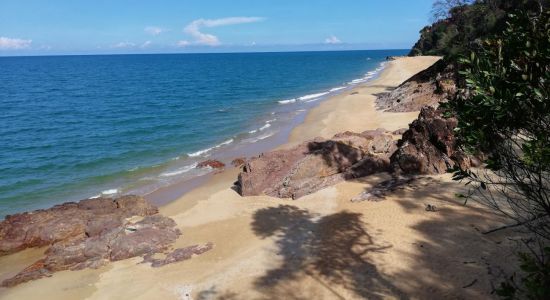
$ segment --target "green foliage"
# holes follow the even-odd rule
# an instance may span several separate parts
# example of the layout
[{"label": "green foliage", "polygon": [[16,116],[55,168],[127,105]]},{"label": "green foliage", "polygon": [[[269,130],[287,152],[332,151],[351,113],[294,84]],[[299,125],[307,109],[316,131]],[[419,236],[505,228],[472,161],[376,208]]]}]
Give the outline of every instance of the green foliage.
[{"label": "green foliage", "polygon": [[508,12],[519,10],[529,10],[536,9],[537,4],[547,5],[547,0],[478,0],[469,5],[463,5],[471,1],[457,1],[455,7],[450,9],[445,15],[448,18],[440,19],[442,12],[434,13],[434,18],[440,20],[429,26],[423,28],[420,32],[420,38],[414,46],[409,54],[410,56],[423,55],[436,55],[447,56],[447,58],[455,58],[470,51],[480,40],[488,38],[492,36],[496,33],[500,33],[506,25],[505,21]]},{"label": "green foliage", "polygon": [[478,150],[493,151],[489,165],[494,169],[505,166],[503,153],[493,152],[506,141],[513,141],[522,154],[521,161],[527,169],[544,170],[548,171],[550,167],[550,104],[548,96],[550,89],[550,24],[549,20],[550,12],[547,10],[535,17],[524,13],[516,15],[510,14],[507,22],[507,27],[500,38],[485,41],[469,57],[460,59],[463,69],[460,73],[465,80],[466,87],[468,92],[449,104],[453,111],[458,112],[459,125],[458,132],[463,143],[471,151]]},{"label": "green foliage", "polygon": [[544,249],[544,259],[542,260],[537,259],[532,255],[525,253],[519,253],[519,257],[521,263],[520,267],[524,274],[519,283],[516,280],[514,275],[505,282],[501,283],[500,287],[496,291],[497,295],[506,300],[519,299],[538,299],[542,300],[547,299],[550,295],[550,248],[548,247]]},{"label": "green foliage", "polygon": [[[546,244],[550,241],[550,99],[550,11],[539,5],[540,11],[524,10],[508,14],[505,20],[506,26],[501,33],[495,33],[492,38],[484,39],[471,48],[472,52],[466,57],[462,56],[458,61],[464,89],[444,106],[458,118],[457,136],[463,148],[470,152],[482,152],[488,155],[485,161],[488,170],[494,171],[489,175],[482,176],[475,170],[455,170],[453,179],[476,184],[484,203],[522,224]],[[519,282],[513,276],[497,290],[497,294],[504,299],[550,299],[550,248],[546,247],[541,253],[519,254],[522,273]]]}]

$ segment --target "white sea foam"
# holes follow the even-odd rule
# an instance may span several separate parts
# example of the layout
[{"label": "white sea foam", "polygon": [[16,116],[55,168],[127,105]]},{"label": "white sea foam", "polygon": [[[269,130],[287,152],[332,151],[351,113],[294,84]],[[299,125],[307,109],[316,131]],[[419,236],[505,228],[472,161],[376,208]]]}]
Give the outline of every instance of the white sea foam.
[{"label": "white sea foam", "polygon": [[268,132],[264,134],[257,137],[255,137],[243,140],[243,142],[248,143],[254,143],[259,141],[270,137],[274,135],[277,132]]},{"label": "white sea foam", "polygon": [[282,104],[286,104],[295,103],[297,100],[309,102],[312,102],[307,100],[309,100],[316,99],[335,91],[341,90],[347,88],[342,86],[343,87],[337,87],[333,88],[326,92],[317,93],[311,94],[296,98],[278,101],[278,103]]},{"label": "white sea foam", "polygon": [[272,126],[271,125],[270,123],[266,123],[265,125],[258,129],[261,131],[262,131]]},{"label": "white sea foam", "polygon": [[228,139],[230,140],[227,140],[221,143],[214,147],[217,148],[222,147],[222,146],[230,144],[235,140],[232,139]]},{"label": "white sea foam", "polygon": [[214,150],[214,147],[210,147],[212,148],[209,148],[197,151],[192,153],[188,153],[188,156],[191,157],[196,157],[206,153],[212,150],[213,148]]},{"label": "white sea foam", "polygon": [[299,100],[303,101],[312,99],[321,97],[329,93],[330,92],[320,92],[322,93],[318,93],[306,95],[298,98]]},{"label": "white sea foam", "polygon": [[118,189],[107,189],[109,190],[105,190],[101,192],[101,196],[109,196],[114,195],[119,193]]},{"label": "white sea foam", "polygon": [[349,82],[348,81],[348,85],[354,85],[366,82],[371,79],[379,73],[385,67],[385,63],[381,63],[380,66],[375,69],[375,70],[367,72],[364,77],[355,79]]},{"label": "white sea foam", "polygon": [[355,79],[349,82],[351,83],[348,84],[357,84],[365,81],[365,79],[363,78],[359,78],[361,79]]},{"label": "white sea foam", "polygon": [[186,154],[190,157],[197,157],[201,155],[205,154],[211,151],[212,150],[219,148],[225,145],[231,144],[234,140],[233,139],[229,139],[213,147],[208,148],[191,153]]},{"label": "white sea foam", "polygon": [[167,172],[160,174],[160,176],[165,177],[169,177],[183,174],[188,172],[196,168],[197,164],[198,163],[193,163],[195,164],[185,166],[179,169],[169,172]]},{"label": "white sea foam", "polygon": [[333,88],[329,90],[329,92],[333,92],[341,90],[347,88],[345,87],[335,87],[337,88]]},{"label": "white sea foam", "polygon": [[287,100],[281,100],[277,102],[281,104],[286,104],[295,103],[296,101],[296,99],[289,99]]},{"label": "white sea foam", "polygon": [[249,134],[253,134],[257,132],[259,130],[253,130],[249,131]]},{"label": "white sea foam", "polygon": [[270,137],[274,135],[275,133],[276,132],[271,132],[264,135],[260,135],[262,136],[257,137],[257,140],[262,140]]}]

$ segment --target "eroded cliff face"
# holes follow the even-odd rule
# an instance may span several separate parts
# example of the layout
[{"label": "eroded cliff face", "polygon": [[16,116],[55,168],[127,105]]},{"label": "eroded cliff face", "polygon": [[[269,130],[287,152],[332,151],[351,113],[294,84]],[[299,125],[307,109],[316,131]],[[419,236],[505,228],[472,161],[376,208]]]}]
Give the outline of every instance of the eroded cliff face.
[{"label": "eroded cliff face", "polygon": [[[194,254],[200,254],[212,248],[212,244],[198,245],[171,251],[171,246],[181,234],[173,219],[158,214],[158,209],[139,196],[124,196],[116,199],[105,198],[89,199],[61,204],[45,210],[40,210],[7,216],[0,224],[0,255],[5,255],[33,247],[48,247],[43,258],[29,266],[13,277],[2,282],[1,286],[8,287],[28,281],[48,276],[57,271],[100,267],[111,261],[116,261],[138,256],[144,257],[144,262],[150,262],[154,267],[189,258]],[[163,252],[166,254],[165,258],[152,259],[152,254]]]},{"label": "eroded cliff face", "polygon": [[438,107],[440,102],[445,102],[448,98],[456,93],[456,83],[454,69],[452,65],[448,65],[445,61],[440,60],[427,69],[415,75],[393,90],[389,92],[378,95],[376,102],[377,108],[384,111],[393,112],[407,112],[418,111],[424,106]]}]

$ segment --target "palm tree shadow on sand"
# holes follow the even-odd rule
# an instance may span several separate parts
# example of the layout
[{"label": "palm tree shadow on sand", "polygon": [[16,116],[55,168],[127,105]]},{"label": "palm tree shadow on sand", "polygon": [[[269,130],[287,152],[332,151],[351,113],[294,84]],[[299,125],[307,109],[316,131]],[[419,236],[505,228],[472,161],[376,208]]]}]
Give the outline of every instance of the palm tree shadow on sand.
[{"label": "palm tree shadow on sand", "polygon": [[275,296],[279,297],[283,296],[288,299],[301,299],[312,295],[299,295],[299,291],[287,288],[295,281],[303,276],[307,276],[323,286],[334,299],[343,299],[348,298],[339,291],[343,289],[362,298],[375,299],[380,299],[389,294],[407,298],[398,288],[380,274],[376,266],[369,261],[369,253],[382,252],[392,245],[378,245],[365,228],[365,224],[361,220],[361,214],[345,211],[325,216],[316,216],[294,206],[286,205],[279,206],[262,209],[256,212],[252,226],[253,231],[262,238],[275,237],[278,250],[278,254],[282,256],[282,262],[279,267],[269,270],[255,282],[256,289],[262,292],[266,297]]}]

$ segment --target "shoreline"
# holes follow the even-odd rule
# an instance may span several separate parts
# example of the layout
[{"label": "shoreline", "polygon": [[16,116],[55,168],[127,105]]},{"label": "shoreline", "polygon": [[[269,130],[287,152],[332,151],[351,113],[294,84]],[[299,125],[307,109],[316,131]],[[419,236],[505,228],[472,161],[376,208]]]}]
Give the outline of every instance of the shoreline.
[{"label": "shoreline", "polygon": [[[117,130],[109,130],[109,122],[91,122],[92,118],[84,120],[101,129],[103,139],[96,134],[77,143],[73,148],[73,142],[61,143],[52,135],[50,146],[41,154],[39,150],[40,142],[23,161],[25,165],[7,172],[22,183],[11,187],[12,181],[6,180],[9,193],[2,198],[1,216],[39,209],[45,209],[53,205],[99,196],[112,197],[129,194],[146,195],[157,189],[207,173],[209,169],[197,169],[195,164],[223,152],[229,152],[246,145],[257,144],[248,148],[258,148],[251,155],[272,149],[277,145],[286,143],[286,134],[276,134],[280,127],[289,127],[294,114],[305,115],[305,110],[317,105],[321,99],[368,79],[388,55],[398,55],[408,50],[394,50],[346,52],[339,54],[327,53],[296,55],[245,55],[229,67],[226,80],[219,78],[218,84],[208,87],[208,77],[178,76],[179,80],[190,83],[171,86],[175,81],[165,76],[158,78],[158,83],[164,82],[166,88],[173,92],[165,95],[162,88],[157,91],[144,88],[141,94],[145,99],[130,106],[121,106],[121,115],[115,115],[116,109],[104,111],[92,110],[101,119],[111,119]],[[241,69],[249,68],[272,58],[289,58],[272,68],[247,72],[248,76],[236,77],[230,74],[238,74],[239,64],[243,64]],[[86,160],[72,160],[71,151],[83,152],[88,142],[104,149],[81,154]],[[48,171],[48,164],[53,168],[51,172],[56,177],[47,178],[47,172],[29,172],[35,167],[44,167],[36,170]],[[164,70],[163,74],[168,74],[171,68],[165,64],[150,71]],[[132,101],[130,94],[117,95],[121,101]],[[56,160],[57,145],[65,155]],[[149,102],[154,103],[153,109],[139,108]],[[52,162],[41,161],[40,157],[47,154]],[[182,68],[176,68],[174,74],[186,74]],[[139,62],[130,59],[127,63],[145,66]],[[92,97],[94,90],[84,93],[84,97]],[[63,109],[61,100],[56,103],[56,109]],[[52,70],[62,75],[62,69],[56,69],[54,65]],[[19,155],[18,148],[13,151],[13,158]],[[43,178],[41,182],[33,182],[32,178]],[[213,58],[222,61],[228,58],[221,56]],[[239,153],[234,156],[248,155],[247,151]],[[116,144],[109,145],[109,140],[117,140]],[[86,106],[75,106],[75,112]],[[185,60],[180,60],[183,65],[190,64]],[[74,130],[86,129],[76,125]],[[230,80],[236,89],[231,90]],[[294,103],[284,104],[286,99]],[[13,138],[17,137],[18,132],[14,131]],[[134,89],[141,91],[141,86]]]},{"label": "shoreline", "polygon": [[[418,116],[419,111],[400,113],[379,111],[375,106],[376,94],[387,92],[396,87],[420,71],[427,68],[441,58],[434,56],[423,56],[421,57],[401,57],[385,62],[384,67],[376,78],[348,89],[331,97],[324,99],[316,106],[308,110],[302,121],[291,128],[286,141],[268,150],[273,150],[292,147],[302,142],[316,138],[314,137],[330,138],[337,133],[347,131],[361,132],[370,129],[375,129],[386,126],[388,131],[392,131],[405,127]],[[176,184],[155,191],[162,197],[168,194],[171,200],[165,201],[159,208],[160,212],[169,216],[173,216],[174,212],[191,207],[196,203],[189,194],[195,191],[208,190],[211,186],[216,186],[222,181],[229,182],[231,176],[235,182],[241,167],[233,167],[228,164],[225,169],[214,171],[197,178],[190,185],[185,182],[180,185]],[[414,61],[414,67],[402,66],[402,61]],[[151,199],[150,194],[143,197],[155,204],[155,199]],[[362,110],[353,110],[358,105],[367,108]],[[175,197],[171,190],[177,193],[178,191],[183,193]],[[402,122],[395,122],[396,118]],[[188,201],[192,203],[182,203]],[[341,117],[344,121],[340,122]]]},{"label": "shoreline", "polygon": [[[276,131],[270,134],[267,138],[258,140],[252,144],[244,145],[234,145],[228,144],[228,149],[222,149],[211,156],[202,157],[203,160],[210,159],[218,160],[226,164],[226,168],[219,170],[215,170],[188,178],[182,177],[166,185],[155,189],[142,195],[146,199],[155,205],[162,206],[177,200],[192,190],[208,182],[214,174],[225,171],[229,169],[236,169],[229,163],[236,158],[247,158],[256,156],[262,153],[271,151],[277,149],[287,147],[295,142],[296,129],[307,125],[311,116],[311,112],[326,102],[345,95],[354,92],[358,89],[377,81],[383,74],[393,61],[387,60],[380,63],[376,69],[366,72],[365,77],[351,80],[347,86],[339,86],[322,93],[312,94],[288,100],[278,100],[279,105],[285,106],[303,102],[296,114],[292,116],[282,124],[279,124]],[[218,145],[209,148],[197,151],[196,153],[203,153],[218,149]],[[311,99],[303,101],[299,99],[304,98]],[[269,125],[271,120],[269,120],[264,124]]]},{"label": "shoreline", "polygon": [[[350,202],[354,196],[390,177],[383,173],[341,182],[296,200],[259,196],[241,197],[231,187],[240,169],[228,168],[212,175],[178,199],[159,207],[160,213],[173,219],[183,234],[175,242],[175,249],[196,244],[214,243],[213,249],[191,259],[157,268],[142,263],[139,257],[113,262],[101,268],[58,272],[51,277],[28,282],[8,289],[0,289],[0,297],[7,299],[29,299],[39,297],[45,299],[214,299],[227,298],[262,299],[297,299],[430,298],[491,298],[491,279],[487,274],[487,267],[503,265],[508,258],[505,251],[511,242],[501,238],[499,234],[489,237],[478,233],[499,224],[502,220],[476,205],[465,206],[453,196],[466,188],[452,181],[449,174],[422,177],[414,186],[395,191],[383,201]],[[280,147],[289,147],[314,135],[330,137],[333,132],[360,131],[385,127],[389,130],[403,128],[418,116],[418,112],[398,113],[377,111],[374,102],[375,94],[394,87],[436,61],[437,57],[416,57],[393,60],[378,79],[322,102],[308,113],[305,122],[294,129],[288,142]],[[0,258],[1,279],[14,272],[14,268],[31,264],[39,255],[39,249],[30,249]],[[437,205],[438,212],[426,212],[426,204]],[[475,277],[476,284],[465,289]]]},{"label": "shoreline", "polygon": [[[233,158],[255,156],[263,152],[290,147],[298,143],[318,137],[329,138],[338,132],[349,131],[360,132],[373,127],[375,123],[382,124],[390,131],[401,129],[384,121],[385,116],[381,111],[380,114],[374,105],[375,96],[365,99],[361,96],[351,97],[360,93],[370,93],[374,94],[386,92],[392,85],[396,87],[400,83],[414,75],[414,70],[403,69],[398,75],[388,75],[395,71],[397,60],[388,60],[381,63],[381,68],[375,73],[373,78],[369,79],[365,82],[354,86],[347,87],[333,95],[320,100],[316,105],[306,110],[305,114],[293,119],[291,123],[281,126],[282,130],[276,133],[274,139],[268,139],[257,145],[252,145],[240,151],[228,151],[217,156],[210,157],[207,159],[218,159],[227,164],[225,170],[216,170],[188,179],[182,179],[143,195],[148,200],[152,203],[160,206],[167,205],[171,202],[176,201],[187,193],[207,183],[215,173],[223,172],[234,169],[229,163]],[[345,109],[345,106],[353,107],[366,100],[370,102],[368,111],[354,114],[353,110]],[[369,122],[355,122],[350,126],[350,119],[358,120],[362,118],[361,114],[375,115],[376,120]],[[407,112],[405,113],[392,113],[396,116],[413,120],[419,112]],[[440,58],[426,56],[421,63],[423,67],[427,67]],[[332,121],[341,117],[333,111],[339,111],[346,116],[346,122],[339,123]],[[377,86],[379,82],[386,82],[390,80],[392,84],[384,84]],[[325,120],[330,120],[330,125],[324,124]],[[407,60],[407,57],[396,58]]]}]

